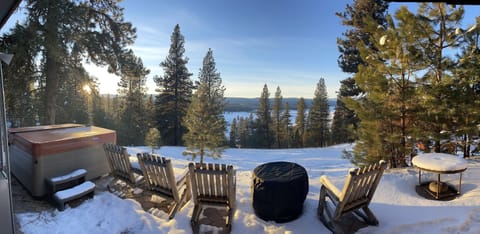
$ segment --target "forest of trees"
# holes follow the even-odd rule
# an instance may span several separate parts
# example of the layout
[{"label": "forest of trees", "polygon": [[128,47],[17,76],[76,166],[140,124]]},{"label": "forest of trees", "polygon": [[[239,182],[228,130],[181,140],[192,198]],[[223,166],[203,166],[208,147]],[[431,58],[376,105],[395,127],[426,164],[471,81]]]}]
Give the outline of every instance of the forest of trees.
[{"label": "forest of trees", "polygon": [[[227,126],[223,115],[225,105],[224,90],[220,74],[216,69],[212,50],[208,50],[196,82],[187,68],[188,59],[185,55],[185,39],[178,24],[173,28],[168,55],[158,60],[164,74],[153,75],[156,86],[155,94],[146,94],[146,80],[150,72],[130,48],[136,37],[135,28],[123,19],[123,10],[115,1],[27,0],[24,5],[28,17],[1,37],[0,50],[16,54],[10,65],[4,68],[7,114],[11,127],[67,123],[85,123],[116,130],[118,145],[148,145],[153,148],[162,145],[188,146],[185,153],[202,160],[204,156],[219,157],[224,147],[277,148],[319,147],[348,142],[356,142],[354,150],[344,154],[357,164],[369,163],[384,159],[393,167],[403,166],[418,144],[425,144],[427,151],[455,152],[458,146],[447,141],[453,138],[458,139],[466,157],[469,153],[469,142],[479,134],[480,116],[480,16],[466,28],[463,7],[446,5],[442,3],[420,4],[415,14],[404,6],[390,16],[387,2],[382,0],[356,0],[337,15],[348,29],[337,40],[340,56],[338,60],[339,67],[351,76],[341,81],[333,118],[331,119],[324,78],[320,78],[315,87],[312,83],[313,102],[308,107],[302,97],[296,104],[285,102],[280,87],[276,87],[272,98],[266,83],[261,91],[257,109],[248,117],[235,117],[229,128],[229,136],[225,136]],[[119,76],[118,95],[99,95],[97,79],[89,75],[83,67],[85,63],[106,66],[110,72]],[[294,122],[291,117],[292,109],[297,112]],[[91,92],[83,91],[86,85]]]},{"label": "forest of trees", "polygon": [[290,107],[288,102],[284,103],[280,87],[277,87],[273,98],[273,106],[270,108],[270,94],[266,83],[260,95],[258,111],[246,118],[240,116],[234,119],[230,127],[229,138],[230,147],[261,148],[290,148],[313,147],[322,147],[331,145],[330,118],[330,113],[327,93],[324,78],[320,78],[314,93],[313,103],[307,111],[304,99],[300,98],[296,106],[297,113],[294,124],[291,120]]}]

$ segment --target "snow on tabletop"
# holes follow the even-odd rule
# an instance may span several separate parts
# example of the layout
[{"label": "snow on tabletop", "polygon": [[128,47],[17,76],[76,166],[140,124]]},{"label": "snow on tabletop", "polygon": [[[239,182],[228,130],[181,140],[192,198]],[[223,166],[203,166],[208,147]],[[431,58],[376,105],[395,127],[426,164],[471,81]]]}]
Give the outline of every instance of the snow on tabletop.
[{"label": "snow on tabletop", "polygon": [[441,171],[446,171],[444,172],[462,170],[467,168],[468,164],[466,160],[457,156],[443,153],[428,153],[424,154],[421,154],[414,157],[412,161],[413,164],[418,167],[426,170]]},{"label": "snow on tabletop", "polygon": [[95,184],[89,181],[85,181],[85,182],[72,188],[56,192],[54,196],[55,196],[61,200],[74,196],[95,188]]},{"label": "snow on tabletop", "polygon": [[84,169],[78,169],[70,173],[65,175],[52,178],[50,180],[54,183],[76,177],[87,173],[88,172]]}]

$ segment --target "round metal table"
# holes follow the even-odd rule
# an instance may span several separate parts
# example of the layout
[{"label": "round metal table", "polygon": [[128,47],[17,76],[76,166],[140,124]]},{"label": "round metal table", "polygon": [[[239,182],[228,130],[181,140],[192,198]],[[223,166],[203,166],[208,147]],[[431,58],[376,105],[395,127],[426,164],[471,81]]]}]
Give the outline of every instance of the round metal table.
[{"label": "round metal table", "polygon": [[[468,165],[467,161],[457,156],[443,153],[425,153],[427,154],[416,155],[412,160],[412,164],[419,169],[419,186],[425,190],[429,194],[437,200],[458,195],[462,193],[461,192],[462,172],[466,170]],[[460,173],[459,179],[458,190],[456,190],[450,186],[443,182],[441,182],[440,174],[456,174]],[[437,175],[437,180],[432,182],[422,183],[421,178],[422,170],[427,172],[436,173]],[[442,190],[441,186],[449,186],[446,188]],[[434,189],[432,192],[432,187]]]},{"label": "round metal table", "polygon": [[308,176],[306,170],[301,166],[295,163],[289,162],[270,162],[258,166],[254,169],[252,179],[252,204],[255,214],[260,218],[267,221],[272,220],[281,223],[290,221],[296,219],[302,212],[305,199],[308,192]]}]

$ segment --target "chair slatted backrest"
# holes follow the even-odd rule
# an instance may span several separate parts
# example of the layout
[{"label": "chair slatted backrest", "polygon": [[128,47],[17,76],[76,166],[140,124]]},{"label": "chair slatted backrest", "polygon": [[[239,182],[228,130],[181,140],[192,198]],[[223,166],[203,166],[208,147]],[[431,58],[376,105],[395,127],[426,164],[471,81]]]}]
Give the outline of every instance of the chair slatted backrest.
[{"label": "chair slatted backrest", "polygon": [[358,207],[368,206],[373,196],[381,178],[386,167],[386,163],[382,161],[378,163],[353,170],[350,171],[348,175],[341,195],[339,199],[339,204],[337,208],[336,215],[341,215],[341,214],[360,208]]},{"label": "chair slatted backrest", "polygon": [[232,165],[218,164],[211,164],[189,163],[189,171],[191,179],[192,195],[195,204],[202,203],[223,203],[227,205],[232,209],[235,205],[235,173]]},{"label": "chair slatted backrest", "polygon": [[113,144],[104,144],[103,147],[111,170],[114,176],[125,180],[130,183],[135,184],[135,177],[133,171],[131,170],[131,166],[128,153],[127,154],[126,148]]},{"label": "chair slatted backrest", "polygon": [[147,153],[138,153],[137,156],[146,181],[147,185],[150,190],[156,191],[168,197],[173,198],[176,202],[180,201],[180,197],[177,188],[177,183],[175,179],[173,168],[171,160],[160,156]]}]

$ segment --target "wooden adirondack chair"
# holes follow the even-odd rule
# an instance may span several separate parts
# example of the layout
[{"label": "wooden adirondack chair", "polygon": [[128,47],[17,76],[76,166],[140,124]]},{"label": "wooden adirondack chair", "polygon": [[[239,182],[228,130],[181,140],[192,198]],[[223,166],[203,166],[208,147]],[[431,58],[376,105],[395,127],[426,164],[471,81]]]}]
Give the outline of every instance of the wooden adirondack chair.
[{"label": "wooden adirondack chair", "polygon": [[211,164],[189,163],[189,172],[191,181],[192,193],[192,198],[194,202],[194,209],[192,214],[191,223],[194,233],[198,232],[199,218],[203,209],[207,206],[219,206],[227,209],[227,215],[224,228],[227,232],[231,231],[232,218],[235,207],[236,194],[236,175],[232,165],[218,164]]},{"label": "wooden adirondack chair", "polygon": [[119,178],[133,185],[138,185],[143,178],[140,174],[134,173],[135,169],[132,168],[129,158],[129,155],[124,147],[113,144],[104,144],[103,146],[111,172],[114,176]]},{"label": "wooden adirondack chair", "polygon": [[173,218],[178,210],[179,210],[187,203],[190,198],[190,187],[187,175],[188,170],[176,181],[171,160],[160,156],[147,153],[138,153],[137,157],[145,178],[146,184],[149,190],[171,201],[168,211],[169,219]]},{"label": "wooden adirondack chair", "polygon": [[353,212],[360,217],[369,225],[378,225],[378,221],[374,215],[368,207],[374,194],[383,173],[386,167],[386,162],[383,160],[376,164],[350,170],[343,188],[341,192],[325,175],[320,178],[322,185],[320,193],[317,215],[324,225],[334,233],[342,232],[338,230],[341,225],[340,219],[344,216],[350,214]]}]

